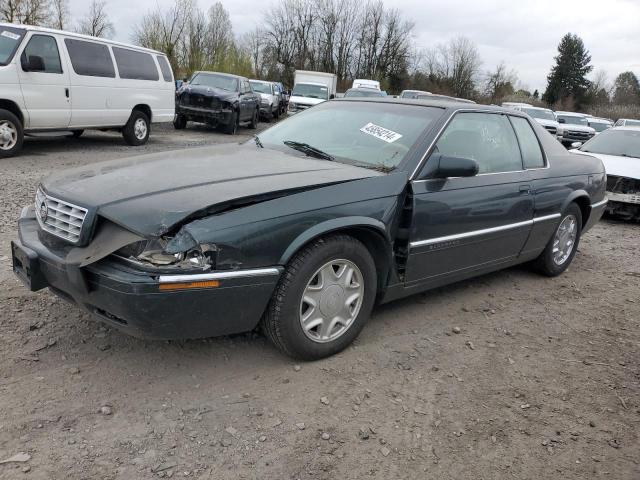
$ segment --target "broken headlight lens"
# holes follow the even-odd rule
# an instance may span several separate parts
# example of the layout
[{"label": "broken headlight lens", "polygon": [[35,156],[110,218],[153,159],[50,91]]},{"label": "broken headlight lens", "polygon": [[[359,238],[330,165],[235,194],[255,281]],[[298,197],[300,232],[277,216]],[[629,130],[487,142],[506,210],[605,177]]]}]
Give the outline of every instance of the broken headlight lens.
[{"label": "broken headlight lens", "polygon": [[188,270],[198,269],[199,270],[208,270],[215,266],[216,247],[213,245],[200,245],[184,252],[172,253],[166,253],[166,247],[171,239],[161,238],[145,241],[141,241],[127,246],[117,251],[116,255],[127,260],[143,266],[165,269]]}]

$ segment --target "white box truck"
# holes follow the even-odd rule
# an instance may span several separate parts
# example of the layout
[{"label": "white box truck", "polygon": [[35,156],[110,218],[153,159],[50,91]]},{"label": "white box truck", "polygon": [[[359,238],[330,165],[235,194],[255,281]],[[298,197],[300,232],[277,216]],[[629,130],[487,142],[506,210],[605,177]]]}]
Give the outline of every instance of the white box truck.
[{"label": "white box truck", "polygon": [[337,76],[331,73],[308,71],[295,71],[294,85],[289,102],[288,110],[288,114],[294,114],[299,112],[319,103],[329,100],[335,97],[337,85]]}]

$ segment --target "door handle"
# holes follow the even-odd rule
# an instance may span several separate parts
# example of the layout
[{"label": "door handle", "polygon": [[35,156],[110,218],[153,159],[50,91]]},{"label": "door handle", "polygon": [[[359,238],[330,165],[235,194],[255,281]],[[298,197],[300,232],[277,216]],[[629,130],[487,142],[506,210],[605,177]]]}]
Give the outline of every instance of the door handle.
[{"label": "door handle", "polygon": [[66,98],[69,98],[70,95],[69,88],[65,88],[65,94]]},{"label": "door handle", "polygon": [[520,185],[519,188],[519,192],[522,194],[527,195],[531,194],[531,186],[529,185]]}]

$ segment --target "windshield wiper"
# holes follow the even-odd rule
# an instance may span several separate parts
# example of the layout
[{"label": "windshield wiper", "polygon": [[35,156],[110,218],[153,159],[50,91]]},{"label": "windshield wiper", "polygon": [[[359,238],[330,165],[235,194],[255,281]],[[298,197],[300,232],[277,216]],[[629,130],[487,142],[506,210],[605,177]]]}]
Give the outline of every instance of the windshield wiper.
[{"label": "windshield wiper", "polygon": [[298,142],[297,141],[285,140],[283,143],[289,147],[304,153],[308,156],[333,161],[336,159],[331,155],[306,143]]}]

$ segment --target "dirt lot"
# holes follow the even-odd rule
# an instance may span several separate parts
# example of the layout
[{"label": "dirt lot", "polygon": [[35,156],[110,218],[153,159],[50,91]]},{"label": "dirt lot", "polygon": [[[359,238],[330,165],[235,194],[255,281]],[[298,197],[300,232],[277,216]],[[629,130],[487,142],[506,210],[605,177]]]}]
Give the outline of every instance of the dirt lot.
[{"label": "dirt lot", "polygon": [[559,479],[640,479],[640,226],[605,220],[584,238],[571,269],[560,278],[546,279],[519,267],[380,307],[353,347],[329,360],[299,365],[281,355],[257,334],[184,342],[144,342],[108,329],[48,293],[28,294],[13,277],[8,256],[19,208],[31,202],[38,178],[60,168],[148,152],[237,140],[205,129],[178,131],[158,128],[146,148],[126,148],[115,134],[90,133],[81,139],[40,139],[27,141],[22,157],[0,161],[0,245],[0,461],[22,451],[31,456],[27,462],[0,464],[0,479],[137,479],[178,477],[216,479]]}]

